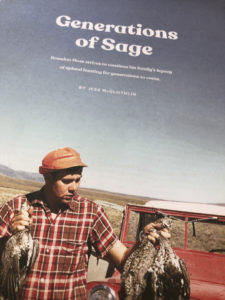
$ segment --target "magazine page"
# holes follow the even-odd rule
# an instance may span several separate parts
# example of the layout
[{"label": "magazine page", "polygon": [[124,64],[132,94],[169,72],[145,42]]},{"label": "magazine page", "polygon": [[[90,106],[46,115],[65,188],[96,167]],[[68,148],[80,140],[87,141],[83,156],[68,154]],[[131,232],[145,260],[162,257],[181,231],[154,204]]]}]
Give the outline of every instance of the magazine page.
[{"label": "magazine page", "polygon": [[[81,0],[38,0],[0,0],[0,92],[0,124],[1,138],[0,163],[0,204],[19,194],[23,194],[38,189],[44,184],[42,176],[38,173],[43,157],[52,150],[67,147],[77,150],[88,167],[84,169],[81,184],[81,194],[103,205],[107,202],[105,209],[115,230],[119,234],[124,206],[128,203],[144,206],[149,201],[165,201],[168,209],[182,210],[182,226],[192,226],[194,218],[184,214],[197,212],[202,219],[216,218],[219,226],[224,223],[224,219],[217,219],[218,215],[225,216],[225,98],[224,49],[225,35],[224,0],[170,0],[166,1],[156,0],[124,1]],[[202,273],[195,276],[195,268],[202,259],[194,255],[187,258],[193,278],[203,280],[201,276],[208,274],[207,280],[214,278],[224,295],[224,256],[220,251],[203,262]],[[220,242],[215,248],[224,250],[224,232],[217,228],[212,231],[203,230],[207,242],[218,234]],[[190,251],[211,251],[201,242]],[[212,276],[208,273],[216,260],[218,273]],[[200,204],[215,204],[215,210],[208,206],[196,206]],[[197,228],[186,227],[192,234]],[[183,248],[189,246],[186,241]]]}]

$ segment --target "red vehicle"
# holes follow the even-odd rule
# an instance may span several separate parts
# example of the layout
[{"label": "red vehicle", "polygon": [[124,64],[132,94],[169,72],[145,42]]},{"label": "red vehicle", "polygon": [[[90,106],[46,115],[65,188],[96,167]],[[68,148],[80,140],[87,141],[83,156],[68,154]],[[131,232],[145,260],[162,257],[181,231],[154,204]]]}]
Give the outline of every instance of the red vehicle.
[{"label": "red vehicle", "polygon": [[[191,300],[225,300],[225,207],[217,205],[178,202],[160,201],[149,201],[145,206],[131,205],[127,205],[125,211],[122,226],[120,238],[125,245],[129,247],[134,245],[142,228],[147,224],[155,221],[156,216],[165,215],[170,216],[173,220],[171,231],[172,235],[171,242],[176,254],[186,262],[191,280]],[[102,281],[95,281],[89,282],[87,286],[88,292],[88,300],[119,300],[120,282],[120,273],[116,270],[111,271],[109,266],[106,279]]]}]

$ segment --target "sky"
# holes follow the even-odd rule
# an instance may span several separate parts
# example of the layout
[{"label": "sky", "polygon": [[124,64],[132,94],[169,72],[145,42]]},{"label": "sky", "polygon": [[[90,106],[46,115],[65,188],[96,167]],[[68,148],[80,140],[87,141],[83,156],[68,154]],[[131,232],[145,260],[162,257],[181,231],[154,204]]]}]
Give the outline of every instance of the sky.
[{"label": "sky", "polygon": [[[224,4],[222,0],[158,1],[104,1],[100,0],[86,1],[41,1],[28,0],[17,1],[1,0],[0,5],[0,38],[1,42],[0,57],[0,87],[1,93],[0,128],[2,139],[0,154],[0,163],[15,169],[36,172],[44,156],[51,150],[68,146],[77,149],[88,166],[84,172],[82,186],[107,190],[117,192],[180,201],[225,203],[225,133],[224,48]],[[73,20],[84,22],[140,27],[154,34],[150,36],[82,29],[56,25],[56,18],[63,15],[69,16]],[[146,55],[142,52],[136,57],[129,55],[129,51],[136,49],[133,45],[152,48],[152,55]],[[162,30],[167,33],[176,32],[178,39],[160,38],[155,37],[156,30]],[[104,50],[102,42],[107,39],[112,50]],[[89,40],[96,36],[98,40],[91,46]],[[78,43],[87,43],[87,47],[77,47]]]}]

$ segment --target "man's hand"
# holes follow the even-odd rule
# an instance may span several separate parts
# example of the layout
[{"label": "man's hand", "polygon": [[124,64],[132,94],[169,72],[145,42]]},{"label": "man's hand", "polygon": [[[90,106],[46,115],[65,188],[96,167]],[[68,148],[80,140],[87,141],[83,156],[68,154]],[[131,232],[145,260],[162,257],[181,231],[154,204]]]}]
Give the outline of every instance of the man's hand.
[{"label": "man's hand", "polygon": [[22,210],[17,214],[13,217],[10,228],[11,231],[14,235],[17,231],[21,231],[25,229],[25,228],[30,226],[32,222],[32,219],[33,207],[30,207],[28,211],[29,212]]},{"label": "man's hand", "polygon": [[161,223],[150,223],[144,227],[143,232],[143,233],[147,235],[149,240],[153,243],[154,243],[159,239],[160,235],[164,237],[165,238],[171,238],[171,236],[170,232],[167,228],[163,227],[163,224]]}]

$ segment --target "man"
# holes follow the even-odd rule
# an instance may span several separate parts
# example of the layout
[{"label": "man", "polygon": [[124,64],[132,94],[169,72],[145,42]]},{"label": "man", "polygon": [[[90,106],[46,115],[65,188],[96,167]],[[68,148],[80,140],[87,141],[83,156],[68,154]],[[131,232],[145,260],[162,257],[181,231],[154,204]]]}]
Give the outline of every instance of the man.
[{"label": "man", "polygon": [[[38,171],[44,176],[45,184],[41,190],[24,196],[20,196],[6,203],[0,210],[0,237],[10,236],[16,232],[22,230],[29,225],[33,239],[38,239],[40,252],[29,274],[26,282],[20,294],[20,299],[34,299],[45,300],[64,299],[68,300],[77,299],[86,299],[86,282],[88,251],[89,242],[95,249],[100,257],[108,259],[120,270],[131,250],[121,243],[115,234],[102,208],[88,199],[82,197],[77,194],[81,179],[83,168],[88,166],[82,161],[78,151],[68,147],[61,149],[55,150],[49,153],[45,156]],[[149,224],[144,229],[144,233],[148,235],[150,240],[154,243],[158,236],[158,233],[152,232],[151,228],[157,228],[161,234],[168,234],[154,224]],[[22,205],[25,201],[29,201],[30,207],[29,213],[20,210]]]}]

